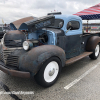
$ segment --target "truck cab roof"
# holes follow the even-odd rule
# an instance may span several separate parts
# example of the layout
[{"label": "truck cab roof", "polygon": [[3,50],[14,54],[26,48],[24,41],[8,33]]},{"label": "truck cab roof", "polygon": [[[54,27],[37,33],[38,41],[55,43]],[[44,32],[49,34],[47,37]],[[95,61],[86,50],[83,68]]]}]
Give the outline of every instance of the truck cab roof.
[{"label": "truck cab roof", "polygon": [[82,21],[81,17],[74,15],[54,15],[56,20],[59,19],[63,20],[63,27],[60,29],[67,31],[66,27],[68,23],[68,22],[73,21],[78,21],[80,24],[80,30],[82,30]]},{"label": "truck cab roof", "polygon": [[73,19],[77,19],[82,21],[81,17],[74,15],[54,15],[56,19],[61,19],[66,20]]}]

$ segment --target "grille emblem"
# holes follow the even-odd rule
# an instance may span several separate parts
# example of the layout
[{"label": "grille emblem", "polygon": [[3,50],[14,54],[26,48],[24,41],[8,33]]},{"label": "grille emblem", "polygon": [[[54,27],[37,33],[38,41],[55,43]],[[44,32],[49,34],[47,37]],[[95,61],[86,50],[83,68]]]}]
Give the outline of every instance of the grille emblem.
[{"label": "grille emblem", "polygon": [[16,43],[19,43],[23,41],[21,40],[12,40]]}]

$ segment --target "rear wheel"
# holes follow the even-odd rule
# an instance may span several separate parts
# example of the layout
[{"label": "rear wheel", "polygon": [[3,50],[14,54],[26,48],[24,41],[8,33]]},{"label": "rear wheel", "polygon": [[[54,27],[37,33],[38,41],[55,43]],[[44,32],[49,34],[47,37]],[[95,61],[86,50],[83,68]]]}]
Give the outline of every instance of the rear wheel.
[{"label": "rear wheel", "polygon": [[90,57],[90,58],[94,60],[98,58],[99,56],[100,47],[98,43],[95,49],[94,49],[92,54],[88,56]]},{"label": "rear wheel", "polygon": [[51,58],[45,61],[43,65],[42,65],[40,70],[39,71],[35,76],[35,79],[38,84],[44,87],[49,87],[53,85],[57,80],[60,74],[61,70],[61,62],[59,58],[55,57],[51,57]]}]

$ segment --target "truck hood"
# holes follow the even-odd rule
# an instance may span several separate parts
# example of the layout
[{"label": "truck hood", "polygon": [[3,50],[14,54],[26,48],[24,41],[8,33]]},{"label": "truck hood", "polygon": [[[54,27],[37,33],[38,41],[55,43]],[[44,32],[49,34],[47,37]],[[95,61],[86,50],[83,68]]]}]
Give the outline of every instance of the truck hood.
[{"label": "truck hood", "polygon": [[44,28],[45,27],[47,27],[54,24],[54,22],[55,16],[53,15],[49,15],[47,16],[46,16],[38,18],[33,19],[29,21],[25,22],[21,24],[18,30],[32,31],[33,31]]},{"label": "truck hood", "polygon": [[31,17],[26,17],[15,21],[10,23],[10,25],[11,29],[15,30],[19,29],[20,25],[25,22],[35,19],[37,17],[29,16]]}]

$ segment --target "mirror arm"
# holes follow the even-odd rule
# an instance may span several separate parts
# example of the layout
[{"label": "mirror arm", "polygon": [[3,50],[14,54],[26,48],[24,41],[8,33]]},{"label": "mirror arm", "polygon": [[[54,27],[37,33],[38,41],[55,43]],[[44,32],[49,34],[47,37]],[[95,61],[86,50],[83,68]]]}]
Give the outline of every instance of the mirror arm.
[{"label": "mirror arm", "polygon": [[66,33],[70,31],[71,30],[71,26],[66,32]]}]

